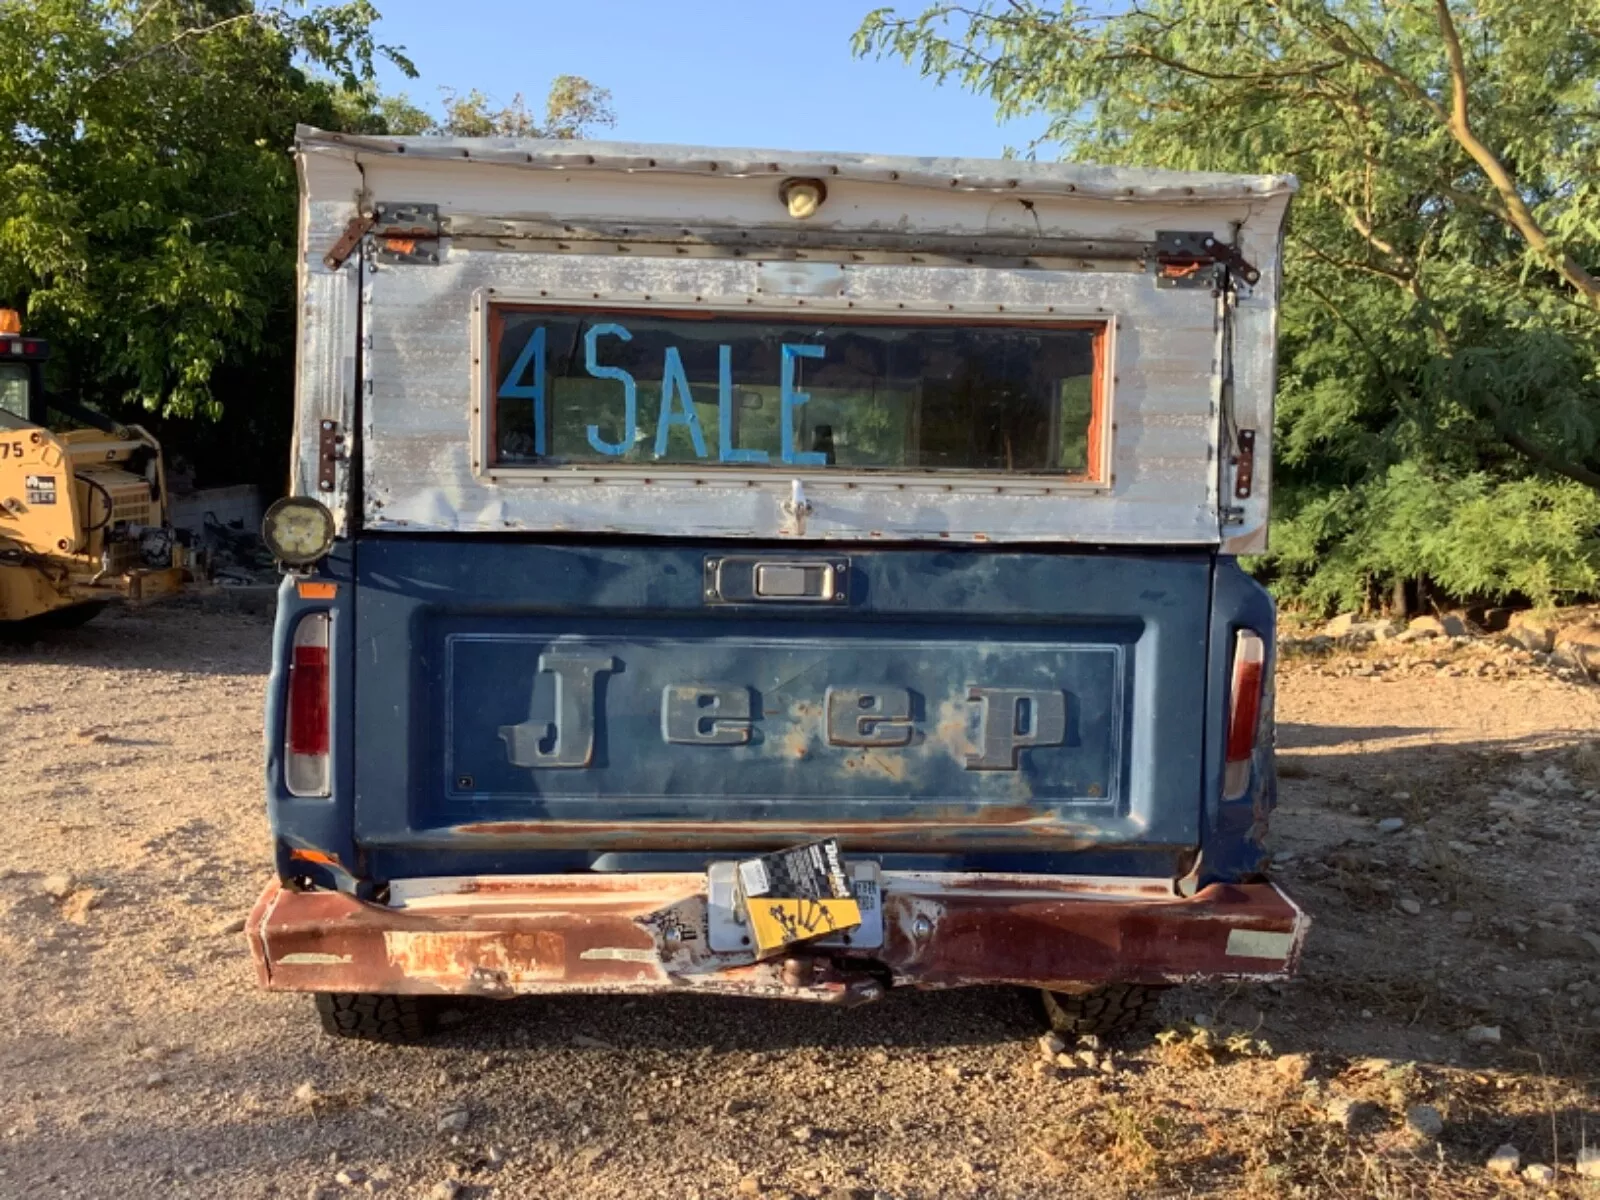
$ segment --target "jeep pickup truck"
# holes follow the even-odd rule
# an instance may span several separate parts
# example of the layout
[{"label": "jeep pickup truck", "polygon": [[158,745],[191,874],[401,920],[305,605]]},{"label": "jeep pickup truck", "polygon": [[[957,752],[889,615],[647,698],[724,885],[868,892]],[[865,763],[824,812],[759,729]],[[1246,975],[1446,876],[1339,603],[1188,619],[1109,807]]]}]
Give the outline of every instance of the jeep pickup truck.
[{"label": "jeep pickup truck", "polygon": [[[329,1033],[380,1038],[425,1034],[441,999],[567,992],[697,992],[856,1004],[897,989],[1009,984],[1039,990],[1059,1030],[1111,1032],[1141,1018],[1161,988],[1190,980],[1276,980],[1294,969],[1308,921],[1265,874],[1263,838],[1274,797],[1272,738],[1273,603],[1237,562],[1267,544],[1281,230],[1294,179],[1017,162],[556,141],[352,136],[301,129],[297,420],[290,495],[269,513],[265,534],[283,568],[266,731],[266,789],[277,862],[247,929],[264,986],[313,994]],[[812,842],[831,846],[860,920],[770,955],[754,944],[739,862]]]}]

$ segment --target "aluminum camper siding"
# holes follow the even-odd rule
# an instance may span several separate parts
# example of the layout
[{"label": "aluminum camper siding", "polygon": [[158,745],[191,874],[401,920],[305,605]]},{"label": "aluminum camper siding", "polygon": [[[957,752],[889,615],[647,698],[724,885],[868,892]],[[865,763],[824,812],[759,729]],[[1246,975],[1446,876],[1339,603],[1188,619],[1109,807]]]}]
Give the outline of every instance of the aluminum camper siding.
[{"label": "aluminum camper siding", "polygon": [[[299,488],[318,495],[321,421],[349,430],[359,411],[364,527],[376,530],[478,533],[563,531],[762,538],[1220,546],[1230,553],[1262,548],[1267,522],[1280,231],[1293,180],[1019,163],[493,140],[351,138],[302,130],[299,145],[303,186]],[[1110,322],[1108,460],[1103,484],[1021,477],[678,468],[494,469],[486,457],[485,308],[496,301],[684,309],[801,311],[1022,321],[1091,318]],[[1043,257],[1048,266],[969,264],[951,256],[876,254],[841,263],[761,250],[759,229],[802,228],[814,238],[870,233],[901,242],[959,237],[977,244],[1148,243],[1162,230],[1202,230],[1237,245],[1262,275],[1233,311],[1232,426],[1257,431],[1255,482],[1249,499],[1235,499],[1223,415],[1223,303],[1207,289],[1163,289],[1139,263],[1082,250],[1078,262]],[[323,257],[352,220],[378,202],[437,204],[446,228],[437,265],[390,265],[365,252],[334,268]],[[591,239],[552,253],[549,240],[492,236],[497,225],[513,234],[519,223],[752,230],[750,253],[683,252],[667,246]],[[824,178],[830,196],[811,222],[790,222],[777,199],[778,182],[793,175]],[[343,521],[349,465],[341,462],[323,495]],[[362,330],[359,410],[353,398],[357,320]],[[798,477],[810,509],[796,520],[791,494]]]}]

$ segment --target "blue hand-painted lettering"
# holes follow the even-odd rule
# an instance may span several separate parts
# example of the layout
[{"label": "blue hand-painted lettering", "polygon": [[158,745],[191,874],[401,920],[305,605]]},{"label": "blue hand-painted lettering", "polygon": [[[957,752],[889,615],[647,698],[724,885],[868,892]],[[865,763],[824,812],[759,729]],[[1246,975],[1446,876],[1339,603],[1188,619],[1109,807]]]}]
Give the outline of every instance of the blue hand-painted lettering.
[{"label": "blue hand-painted lettering", "polygon": [[[545,387],[546,357],[546,329],[542,325],[535,329],[521,351],[497,394],[499,399],[532,399],[534,406],[534,420],[535,452],[539,457],[546,454]],[[520,383],[531,361],[533,365],[533,379],[527,383]]]},{"label": "blue hand-painted lettering", "polygon": [[822,359],[825,355],[825,347],[817,345],[784,343],[781,349],[781,454],[783,463],[804,466],[825,466],[827,461],[825,453],[814,451],[797,451],[794,444],[793,416],[810,398],[808,393],[795,389],[795,359],[800,358]]},{"label": "blue hand-painted lettering", "polygon": [[601,436],[597,424],[588,425],[586,431],[588,443],[595,451],[608,456],[622,456],[632,448],[637,436],[637,389],[634,377],[622,368],[602,366],[597,363],[596,343],[599,336],[614,336],[626,341],[632,340],[632,334],[622,325],[614,323],[602,323],[590,327],[585,335],[585,366],[588,373],[595,378],[616,379],[624,385],[624,415],[622,437],[617,443],[606,442]]},{"label": "blue hand-painted lettering", "polygon": [[726,463],[754,463],[765,464],[769,462],[769,454],[762,450],[742,449],[734,447],[734,433],[733,426],[734,404],[732,384],[732,347],[728,345],[719,345],[719,379],[718,383],[719,423],[719,461]]},{"label": "blue hand-painted lettering", "polygon": [[[679,350],[675,347],[668,347],[665,352],[661,388],[661,396],[654,451],[654,458],[659,459],[666,455],[670,428],[674,424],[687,425],[697,458],[707,458],[707,450]],[[674,395],[682,399],[682,412],[674,412]]]}]

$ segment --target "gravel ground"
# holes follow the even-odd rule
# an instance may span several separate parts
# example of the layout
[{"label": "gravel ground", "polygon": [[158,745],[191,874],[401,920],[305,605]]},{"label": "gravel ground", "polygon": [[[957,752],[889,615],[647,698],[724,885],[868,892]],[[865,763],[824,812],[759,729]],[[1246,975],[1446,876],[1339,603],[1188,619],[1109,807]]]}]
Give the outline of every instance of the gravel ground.
[{"label": "gravel ground", "polygon": [[1176,990],[1163,1002],[1164,1029],[1065,1070],[1043,1064],[1031,1000],[1008,990],[897,996],[856,1012],[701,998],[540,999],[470,1007],[434,1042],[404,1049],[335,1042],[320,1035],[308,999],[259,992],[238,927],[265,880],[269,841],[259,798],[259,734],[269,628],[264,619],[172,607],[108,615],[81,631],[0,648],[0,1197],[230,1197],[813,1196],[1498,1195],[1541,1190],[1486,1167],[1497,1146],[1559,1169],[1553,1187],[1576,1194],[1578,1143],[1600,1138],[1591,1086],[1600,1013],[1599,689],[1528,668],[1479,670],[1474,647],[1357,650],[1289,664],[1279,683],[1284,802],[1275,826],[1281,877],[1317,920],[1302,979],[1277,988]]}]

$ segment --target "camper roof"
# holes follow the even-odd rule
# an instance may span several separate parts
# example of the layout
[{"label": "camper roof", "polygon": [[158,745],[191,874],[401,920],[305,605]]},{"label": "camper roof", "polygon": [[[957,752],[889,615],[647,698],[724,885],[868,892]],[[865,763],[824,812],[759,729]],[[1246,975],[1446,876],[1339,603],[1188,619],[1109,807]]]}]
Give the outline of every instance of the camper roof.
[{"label": "camper roof", "polygon": [[809,176],[947,190],[1066,194],[1130,202],[1197,203],[1233,198],[1280,196],[1297,191],[1297,180],[1291,175],[1255,175],[1105,166],[1080,163],[960,157],[919,157],[824,151],[798,151],[599,141],[433,136],[382,137],[335,133],[301,125],[297,132],[297,148],[304,152],[328,152],[356,157],[385,156],[477,162],[536,170],[685,174],[729,178]]}]

